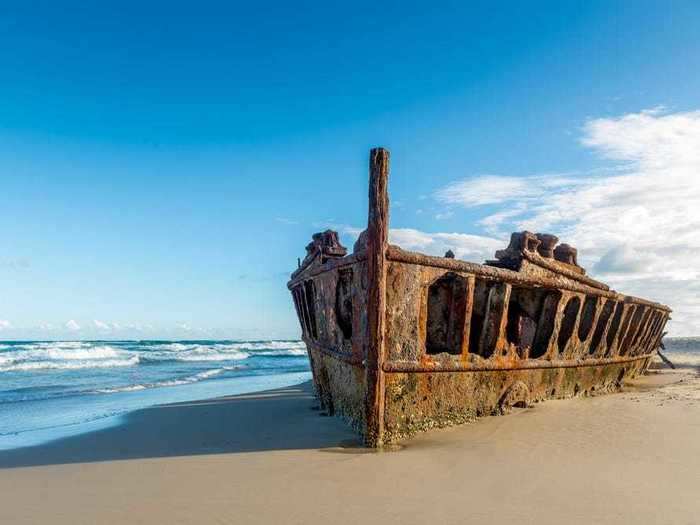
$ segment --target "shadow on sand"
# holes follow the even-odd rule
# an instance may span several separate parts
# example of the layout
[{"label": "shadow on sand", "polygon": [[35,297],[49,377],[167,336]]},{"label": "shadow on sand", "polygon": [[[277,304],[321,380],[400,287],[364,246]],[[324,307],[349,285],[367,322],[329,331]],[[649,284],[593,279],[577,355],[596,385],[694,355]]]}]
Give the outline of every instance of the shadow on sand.
[{"label": "shadow on sand", "polygon": [[156,406],[128,413],[117,426],[53,441],[45,444],[0,452],[0,468],[6,468],[130,459],[279,450],[339,447],[360,447],[360,439],[339,418],[325,417],[315,408],[316,403],[310,382],[294,387],[213,399]]}]

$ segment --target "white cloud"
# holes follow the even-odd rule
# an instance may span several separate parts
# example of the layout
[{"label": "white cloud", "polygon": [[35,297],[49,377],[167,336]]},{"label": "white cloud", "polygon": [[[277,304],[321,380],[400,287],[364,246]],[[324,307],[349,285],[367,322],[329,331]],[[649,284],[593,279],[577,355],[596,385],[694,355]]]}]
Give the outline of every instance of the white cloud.
[{"label": "white cloud", "polygon": [[8,320],[4,320],[0,319],[0,331],[12,328],[12,324]]},{"label": "white cloud", "polygon": [[612,248],[600,257],[593,268],[595,272],[606,274],[626,274],[643,273],[648,266],[652,263],[653,256],[651,254],[641,253],[628,244],[624,244]]},{"label": "white cloud", "polygon": [[109,324],[99,320],[93,320],[93,324],[97,330],[109,331],[113,328]]},{"label": "white cloud", "polygon": [[408,228],[390,229],[389,236],[389,242],[398,245],[406,250],[417,251],[432,255],[443,256],[447,250],[452,250],[457,258],[473,262],[481,263],[488,259],[492,259],[496,250],[505,247],[505,241],[488,237],[458,233],[428,233]]},{"label": "white cloud", "polygon": [[629,114],[616,118],[593,119],[587,123],[582,143],[599,150],[608,158],[619,160],[636,162],[647,169],[684,165],[688,167],[700,165],[700,151],[698,147],[698,137],[700,133],[700,111],[674,113],[664,114],[662,107],[633,114]]},{"label": "white cloud", "polygon": [[67,330],[72,331],[77,331],[81,330],[81,326],[74,320],[70,319],[72,320],[67,321],[64,326]]},{"label": "white cloud", "polygon": [[581,180],[576,174],[566,173],[553,173],[527,177],[519,177],[492,175],[481,175],[452,183],[434,193],[434,197],[443,203],[449,205],[459,205],[467,207],[508,203],[515,203],[516,207],[520,207],[524,203],[538,199],[550,192],[582,184]]},{"label": "white cloud", "polygon": [[[507,238],[497,239],[491,237],[458,233],[431,233],[409,228],[391,228],[389,232],[389,242],[409,251],[418,251],[431,255],[442,256],[451,249],[457,258],[468,261],[482,263],[487,259],[493,259],[496,250],[503,248],[507,245]],[[336,225],[338,230],[355,241],[364,229],[346,225]],[[181,329],[192,329],[184,325],[180,325]]]},{"label": "white cloud", "polygon": [[668,113],[655,109],[613,118],[592,119],[584,125],[581,143],[612,163],[606,170],[585,174],[541,175],[523,178],[488,176],[460,181],[438,191],[435,196],[444,203],[472,207],[484,204],[500,204],[502,208],[480,221],[488,232],[500,237],[508,229],[552,232],[579,249],[580,261],[597,275],[624,292],[662,301],[675,308],[674,321],[670,328],[674,334],[691,335],[700,333],[700,294],[697,285],[689,286],[700,278],[700,111]]},{"label": "white cloud", "polygon": [[489,175],[483,175],[473,178],[455,182],[436,192],[436,196],[439,200],[448,204],[458,204],[466,206],[474,206],[499,203],[534,196],[533,187],[523,178]]}]

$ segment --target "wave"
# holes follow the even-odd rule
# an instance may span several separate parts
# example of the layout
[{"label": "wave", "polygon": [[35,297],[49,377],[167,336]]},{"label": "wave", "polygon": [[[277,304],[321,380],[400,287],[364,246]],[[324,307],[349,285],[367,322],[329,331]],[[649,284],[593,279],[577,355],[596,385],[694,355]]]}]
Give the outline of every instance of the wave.
[{"label": "wave", "polygon": [[46,350],[46,355],[50,358],[56,360],[84,360],[103,359],[116,358],[124,356],[125,352],[121,351],[109,346],[95,346],[97,347],[79,348],[50,348]]},{"label": "wave", "polygon": [[249,341],[245,342],[221,342],[211,343],[193,342],[191,343],[183,342],[161,343],[147,346],[151,348],[161,350],[166,350],[176,352],[187,351],[199,348],[206,348],[224,350],[249,351],[268,350],[302,350],[306,348],[302,341]]},{"label": "wave", "polygon": [[665,338],[663,340],[665,347],[664,353],[673,364],[679,367],[696,367],[700,368],[700,338],[696,337],[675,337],[673,338]]},{"label": "wave", "polygon": [[188,350],[173,352],[144,352],[140,354],[144,362],[167,362],[171,361],[192,362],[223,361],[235,361],[247,359],[250,355],[249,353],[236,351],[224,352],[217,351],[207,347],[198,347]]},{"label": "wave", "polygon": [[29,349],[44,349],[65,348],[63,349],[88,348],[94,346],[94,343],[81,341],[51,341],[49,342],[39,342],[23,343],[16,345],[16,348]]},{"label": "wave", "polygon": [[57,346],[69,348],[79,348],[92,346],[93,344],[92,342],[80,341],[50,341],[46,342],[39,342],[35,344],[38,346],[53,347]]},{"label": "wave", "polygon": [[675,366],[680,367],[700,367],[700,352],[667,351],[663,353]]},{"label": "wave", "polygon": [[240,367],[225,367],[205,371],[189,376],[183,378],[167,380],[156,382],[101,389],[95,390],[94,393],[110,394],[112,393],[137,391],[155,388],[177,386],[199,382],[221,374],[227,371],[237,369]]},{"label": "wave", "polygon": [[108,368],[137,365],[140,357],[132,352],[120,350],[110,346],[92,346],[86,343],[61,343],[37,343],[18,346],[19,350],[9,352],[5,351],[0,357],[0,372],[39,370],[45,370],[49,369],[62,370],[93,368]]},{"label": "wave", "polygon": [[261,342],[256,342],[234,343],[230,346],[239,345],[243,345],[241,346],[253,350],[266,350],[270,349],[274,350],[295,349],[305,349],[306,347],[304,341],[265,341]]},{"label": "wave", "polygon": [[170,362],[221,362],[240,361],[255,357],[265,358],[286,357],[300,357],[306,355],[306,347],[302,341],[250,341],[140,342],[104,342],[59,341],[55,342],[35,342],[11,344],[0,352],[0,372],[9,372],[43,370],[72,370],[92,368],[107,368],[131,366],[142,364],[164,364]]},{"label": "wave", "polygon": [[168,343],[164,344],[151,345],[151,348],[153,348],[174,351],[180,351],[187,350],[193,347],[198,345],[187,344],[183,343]]},{"label": "wave", "polygon": [[306,348],[304,342],[294,341],[256,341],[258,342],[204,343],[187,343],[183,342],[163,343],[150,346],[140,354],[145,361],[153,362],[162,361],[186,361],[190,362],[203,361],[220,361],[241,360],[257,356],[302,356],[306,354]]},{"label": "wave", "polygon": [[304,348],[296,349],[281,350],[263,351],[255,352],[255,355],[276,356],[303,356],[307,355],[307,351],[305,347]]},{"label": "wave", "polygon": [[26,345],[21,346],[19,350],[6,352],[0,358],[18,360],[44,359],[61,360],[75,360],[100,359],[121,357],[130,353],[123,350],[117,349],[111,346],[66,346],[62,345],[40,346],[35,346]]},{"label": "wave", "polygon": [[125,359],[111,359],[99,361],[92,360],[68,362],[50,361],[34,361],[15,363],[0,366],[0,372],[26,371],[45,370],[74,370],[90,368],[110,368],[134,366],[139,364],[140,360],[139,356],[132,356]]}]

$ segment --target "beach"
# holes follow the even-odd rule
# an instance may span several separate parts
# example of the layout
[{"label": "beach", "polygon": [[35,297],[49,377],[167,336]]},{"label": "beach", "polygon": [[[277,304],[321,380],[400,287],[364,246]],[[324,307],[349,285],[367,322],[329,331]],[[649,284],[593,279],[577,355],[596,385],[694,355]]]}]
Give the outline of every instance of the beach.
[{"label": "beach", "polygon": [[624,392],[602,396],[549,401],[499,417],[486,417],[472,424],[420,434],[396,449],[376,453],[360,447],[357,436],[338,419],[319,412],[309,383],[270,391],[152,407],[130,413],[116,426],[31,447],[0,451],[0,523],[252,523],[508,523],[697,523],[700,519],[700,380],[695,370],[663,370],[654,371],[626,386]]},{"label": "beach", "polygon": [[650,2],[273,2],[6,2],[0,10],[0,226],[0,525],[700,525],[700,1]]}]

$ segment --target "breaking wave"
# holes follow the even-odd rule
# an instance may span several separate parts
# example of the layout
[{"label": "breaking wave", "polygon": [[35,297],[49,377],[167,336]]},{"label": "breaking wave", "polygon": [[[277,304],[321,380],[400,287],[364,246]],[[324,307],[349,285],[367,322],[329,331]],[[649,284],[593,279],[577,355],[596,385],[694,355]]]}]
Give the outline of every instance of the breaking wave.
[{"label": "breaking wave", "polygon": [[234,340],[190,341],[123,341],[30,341],[23,342],[3,341],[0,345],[0,449],[17,446],[27,446],[31,439],[39,441],[69,434],[86,425],[98,425],[112,417],[152,405],[209,398],[266,389],[308,380],[310,372],[304,344],[299,341],[238,341]]},{"label": "breaking wave", "polygon": [[299,349],[276,350],[266,351],[261,351],[256,353],[257,355],[276,356],[303,356],[307,355],[306,347]]},{"label": "breaking wave", "polygon": [[129,392],[149,389],[153,388],[168,387],[190,384],[205,380],[219,375],[229,370],[234,370],[239,367],[226,367],[216,369],[208,370],[189,376],[177,379],[166,380],[157,382],[109,388],[95,390],[94,393],[100,393],[105,394],[123,392]]},{"label": "breaking wave", "polygon": [[682,368],[700,368],[700,338],[696,337],[682,337],[677,338],[664,338],[665,347],[664,354],[675,366]]},{"label": "breaking wave", "polygon": [[104,345],[91,345],[87,343],[71,342],[58,342],[56,343],[37,343],[18,345],[17,350],[10,352],[6,350],[0,353],[0,372],[44,370],[73,370],[91,368],[107,368],[133,366],[138,365],[140,361],[139,355],[134,353]]},{"label": "breaking wave", "polygon": [[236,351],[298,351],[300,350],[305,351],[305,344],[300,341],[253,341],[249,342],[227,342],[205,343],[187,343],[183,342],[163,343],[151,345],[154,350],[165,350],[177,352],[186,351],[190,351],[202,347],[221,350]]},{"label": "breaking wave", "polygon": [[151,346],[152,350],[143,356],[146,361],[163,361],[167,360],[196,362],[197,361],[218,361],[241,360],[256,356],[306,356],[306,348],[303,342],[293,341],[258,341],[256,342],[240,342],[207,344],[199,343],[185,343],[181,342],[158,344]]},{"label": "breaking wave", "polygon": [[12,363],[4,365],[0,364],[0,372],[24,371],[41,370],[75,370],[93,368],[107,368],[126,367],[138,365],[140,361],[139,356],[132,356],[125,359],[114,359],[98,361],[89,360],[81,361],[62,362],[58,361],[32,361],[28,362]]},{"label": "breaking wave", "polygon": [[170,352],[164,351],[158,351],[144,352],[142,355],[144,362],[158,362],[171,361],[194,362],[221,361],[236,361],[246,359],[251,356],[248,352],[232,351],[222,351],[208,347],[200,346],[190,349]]},{"label": "breaking wave", "polygon": [[255,341],[247,342],[115,342],[110,344],[94,342],[40,342],[5,345],[0,351],[0,373],[45,370],[71,370],[95,368],[96,369],[179,362],[193,363],[242,361],[254,357],[298,357],[306,355],[305,344],[299,341]]},{"label": "breaking wave", "polygon": [[684,368],[700,368],[700,352],[681,352],[669,351],[663,354],[677,367]]}]

